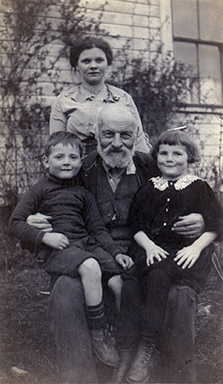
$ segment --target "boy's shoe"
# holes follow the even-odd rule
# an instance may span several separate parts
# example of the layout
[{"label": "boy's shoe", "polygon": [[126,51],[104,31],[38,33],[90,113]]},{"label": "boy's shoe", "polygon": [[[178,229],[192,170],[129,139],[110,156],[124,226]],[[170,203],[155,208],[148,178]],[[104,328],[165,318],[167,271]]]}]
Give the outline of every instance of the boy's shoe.
[{"label": "boy's shoe", "polygon": [[98,358],[104,363],[111,366],[116,366],[118,362],[119,358],[119,356],[114,346],[114,343],[109,332],[107,328],[106,329],[94,330],[90,330],[91,341],[95,352]]},{"label": "boy's shoe", "polygon": [[152,353],[154,349],[154,346],[150,345],[149,346],[146,342],[142,341],[139,345],[137,353],[134,361],[126,378],[127,383],[143,383],[148,382],[149,378],[150,378],[151,360]]}]

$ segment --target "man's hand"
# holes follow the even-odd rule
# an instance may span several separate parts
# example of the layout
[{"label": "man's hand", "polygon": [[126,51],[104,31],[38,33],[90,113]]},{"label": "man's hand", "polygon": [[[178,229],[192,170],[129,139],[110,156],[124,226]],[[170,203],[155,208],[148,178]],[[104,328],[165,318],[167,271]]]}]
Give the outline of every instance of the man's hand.
[{"label": "man's hand", "polygon": [[177,265],[181,266],[183,270],[184,269],[187,268],[191,268],[200,256],[201,249],[194,244],[191,245],[182,249],[178,251],[176,256],[173,260],[177,262]]},{"label": "man's hand", "polygon": [[177,234],[182,235],[188,238],[194,239],[199,237],[203,233],[205,226],[204,220],[201,214],[197,213],[192,213],[186,216],[179,216],[178,221],[173,225],[172,230],[177,233]]},{"label": "man's hand", "polygon": [[118,264],[120,264],[123,268],[123,269],[127,270],[125,269],[130,269],[134,263],[131,257],[127,255],[123,254],[120,254],[116,255],[115,259]]},{"label": "man's hand", "polygon": [[149,267],[152,264],[154,264],[155,260],[161,261],[164,257],[165,259],[169,253],[160,247],[155,244],[153,245],[152,245],[148,248],[146,248],[146,254],[147,256],[146,263]]},{"label": "man's hand", "polygon": [[69,242],[68,238],[64,235],[60,233],[48,233],[46,232],[43,237],[42,240],[42,242],[52,248],[63,250],[69,246]]},{"label": "man's hand", "polygon": [[34,226],[35,228],[43,230],[45,232],[51,232],[52,230],[52,225],[47,221],[53,218],[50,216],[45,215],[38,212],[36,214],[28,216],[26,221],[30,226]]}]

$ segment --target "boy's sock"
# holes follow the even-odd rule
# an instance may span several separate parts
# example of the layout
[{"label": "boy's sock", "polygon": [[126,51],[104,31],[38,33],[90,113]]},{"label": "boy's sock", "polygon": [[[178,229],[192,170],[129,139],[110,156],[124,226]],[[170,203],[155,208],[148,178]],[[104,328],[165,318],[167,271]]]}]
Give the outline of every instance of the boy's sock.
[{"label": "boy's sock", "polygon": [[88,324],[90,330],[94,330],[105,329],[107,326],[107,322],[105,316],[104,305],[102,300],[98,305],[92,306],[86,306],[86,311],[85,309]]},{"label": "boy's sock", "polygon": [[87,321],[89,326],[92,344],[96,354],[100,360],[106,364],[111,366],[115,366],[118,362],[119,357],[107,327],[107,322],[105,316],[103,300],[101,303],[95,306],[86,306],[86,313]]}]

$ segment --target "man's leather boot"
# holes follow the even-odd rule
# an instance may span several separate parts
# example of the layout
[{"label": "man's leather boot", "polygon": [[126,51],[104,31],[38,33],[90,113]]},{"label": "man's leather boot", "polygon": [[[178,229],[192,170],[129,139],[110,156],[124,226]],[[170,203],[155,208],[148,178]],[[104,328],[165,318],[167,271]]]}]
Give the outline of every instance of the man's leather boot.
[{"label": "man's leather boot", "polygon": [[106,329],[94,330],[90,330],[91,341],[95,352],[98,358],[104,363],[111,366],[115,366],[118,364],[119,356],[114,346],[114,343],[110,334],[107,328]]},{"label": "man's leather boot", "polygon": [[148,381],[150,377],[150,369],[151,359],[152,353],[154,349],[154,343],[151,339],[151,341],[144,340],[139,343],[137,354],[134,361],[126,378],[127,383],[143,383],[148,382]]},{"label": "man's leather boot", "polygon": [[125,381],[126,374],[127,374],[129,370],[135,354],[134,354],[132,349],[121,349],[120,352],[120,356],[118,364],[115,368],[111,381],[111,383],[119,384],[120,383],[124,383]]}]

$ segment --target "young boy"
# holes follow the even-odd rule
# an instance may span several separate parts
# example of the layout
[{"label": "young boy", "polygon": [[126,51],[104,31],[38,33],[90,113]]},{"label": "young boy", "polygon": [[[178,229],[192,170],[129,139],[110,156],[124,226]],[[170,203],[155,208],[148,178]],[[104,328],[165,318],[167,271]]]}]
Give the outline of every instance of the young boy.
[{"label": "young boy", "polygon": [[[44,159],[46,167],[49,171],[49,177],[32,186],[22,198],[15,209],[10,219],[9,229],[12,234],[21,240],[25,247],[36,254],[36,259],[51,276],[67,275],[73,277],[80,275],[84,290],[86,306],[86,315],[88,322],[93,346],[98,357],[105,363],[109,365],[116,365],[118,356],[107,330],[107,323],[105,317],[102,295],[101,275],[107,280],[110,287],[115,291],[119,290],[120,285],[119,276],[121,268],[116,264],[118,263],[128,269],[133,263],[130,257],[120,253],[105,227],[96,205],[93,195],[78,183],[78,175],[82,162],[82,145],[80,139],[70,132],[56,132],[51,135],[46,145]],[[27,217],[38,212],[51,216],[53,232],[45,232],[30,226],[26,222]]]}]

